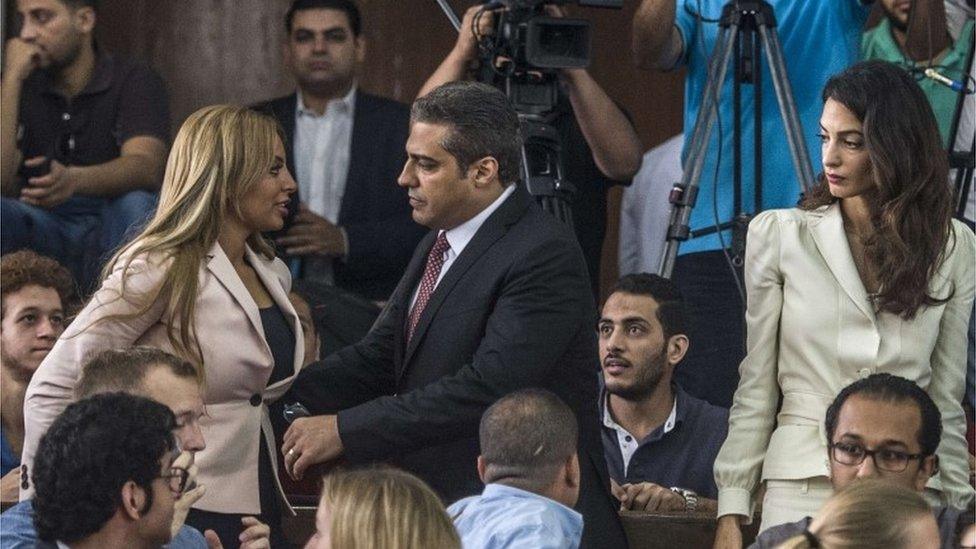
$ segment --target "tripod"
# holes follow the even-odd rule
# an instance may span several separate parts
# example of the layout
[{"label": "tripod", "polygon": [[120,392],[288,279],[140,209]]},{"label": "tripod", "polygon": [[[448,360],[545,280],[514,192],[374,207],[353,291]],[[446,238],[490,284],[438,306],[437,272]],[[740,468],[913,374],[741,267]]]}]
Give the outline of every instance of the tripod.
[{"label": "tripod", "polygon": [[570,206],[572,199],[575,195],[575,187],[562,176],[561,138],[556,129],[539,116],[519,112],[519,116],[523,140],[522,151],[522,173],[528,192],[534,197],[543,209],[559,220],[572,226],[572,212]]},{"label": "tripod", "polygon": [[[966,66],[970,72],[965,74],[963,80],[965,84],[960,91],[949,136],[948,144],[949,166],[953,171],[952,176],[954,185],[955,211],[955,216],[960,219],[965,218],[967,204],[973,181],[976,160],[973,155],[976,144],[976,135],[959,135],[962,118],[966,112],[966,103],[974,101],[970,96],[968,78],[972,74],[976,41],[970,38],[970,46],[967,58]],[[968,150],[964,149],[968,144]]]},{"label": "tripod", "polygon": [[[755,212],[761,210],[762,200],[762,139],[761,50],[765,52],[781,116],[786,126],[786,135],[793,163],[802,188],[806,191],[813,187],[813,172],[786,71],[772,7],[764,0],[732,0],[723,7],[715,49],[709,61],[707,77],[701,105],[689,143],[681,181],[673,187],[669,198],[672,208],[664,253],[659,271],[660,276],[670,278],[677,255],[679,243],[693,237],[734,228],[733,247],[744,249],[745,230],[750,216],[743,214],[741,200],[741,82],[752,83],[754,96]],[[738,54],[735,59],[734,98],[734,219],[717,227],[691,233],[688,223],[696,201],[707,148],[726,74],[735,47]]]}]

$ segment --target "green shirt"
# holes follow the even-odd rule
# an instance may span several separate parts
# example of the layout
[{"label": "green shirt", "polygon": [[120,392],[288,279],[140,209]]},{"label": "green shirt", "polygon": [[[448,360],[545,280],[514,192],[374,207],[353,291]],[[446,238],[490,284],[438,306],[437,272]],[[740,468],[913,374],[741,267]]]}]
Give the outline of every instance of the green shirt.
[{"label": "green shirt", "polygon": [[[889,20],[884,18],[878,25],[862,34],[861,53],[863,59],[878,59],[906,66],[914,66],[913,62],[908,60],[893,37]],[[958,100],[959,94],[948,87],[927,77],[921,77],[917,81],[932,106],[944,144],[947,143]],[[958,81],[966,81],[968,77],[968,68],[966,64],[969,46],[973,36],[974,20],[968,20],[961,31],[959,37],[938,63],[937,70],[946,77]],[[920,62],[919,67],[924,67]]]}]

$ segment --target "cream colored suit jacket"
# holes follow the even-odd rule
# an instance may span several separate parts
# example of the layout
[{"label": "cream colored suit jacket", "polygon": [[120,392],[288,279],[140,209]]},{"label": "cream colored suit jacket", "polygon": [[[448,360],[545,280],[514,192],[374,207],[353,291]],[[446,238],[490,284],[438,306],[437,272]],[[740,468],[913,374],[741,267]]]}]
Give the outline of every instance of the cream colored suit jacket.
[{"label": "cream colored suit jacket", "polygon": [[[747,355],[740,367],[741,378],[730,413],[730,431],[713,467],[719,489],[719,515],[732,514],[751,515],[754,492],[761,479],[806,479],[829,474],[824,426],[825,410],[842,388],[859,378],[882,371],[913,380],[928,392],[942,412],[944,431],[938,453],[942,470],[929,486],[941,491],[945,503],[959,507],[972,498],[973,490],[969,485],[964,416],[961,406],[965,380],[968,322],[974,297],[974,261],[976,244],[972,231],[954,220],[951,247],[930,286],[931,295],[943,297],[955,290],[945,305],[922,308],[913,320],[874,310],[851,256],[838,203],[810,212],[797,209],[764,211],[749,225],[745,273],[747,293]],[[780,394],[783,406],[776,412]]]},{"label": "cream colored suit jacket", "polygon": [[[255,514],[260,511],[258,480],[259,443],[266,443],[273,459],[278,449],[271,430],[266,403],[282,397],[303,364],[303,337],[298,318],[287,296],[291,283],[289,271],[280,259],[269,260],[246,248],[246,258],[290,324],[295,336],[294,375],[266,387],[274,365],[271,350],[266,342],[259,309],[219,244],[214,244],[200,270],[198,295],[194,315],[195,329],[203,355],[205,376],[204,399],[206,412],[201,425],[207,448],[196,455],[200,482],[208,487],[205,495],[193,507],[214,512]],[[136,312],[145,301],[139,297],[153,294],[169,265],[138,256],[130,264],[124,295],[119,291],[123,266],[119,265],[63,334],[38,369],[28,387],[25,402],[26,438],[21,462],[31,465],[40,439],[56,417],[73,399],[73,391],[87,358],[102,350],[144,345],[174,352],[165,331],[169,320],[164,303],[155,300],[147,312],[133,319],[96,321],[112,315]],[[22,491],[22,500],[30,491]]]}]

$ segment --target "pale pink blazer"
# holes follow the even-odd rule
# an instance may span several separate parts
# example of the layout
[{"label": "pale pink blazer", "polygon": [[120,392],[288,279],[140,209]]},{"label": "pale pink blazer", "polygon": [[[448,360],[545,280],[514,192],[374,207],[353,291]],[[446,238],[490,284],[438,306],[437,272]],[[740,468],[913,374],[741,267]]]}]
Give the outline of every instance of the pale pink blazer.
[{"label": "pale pink blazer", "polygon": [[[303,338],[299,320],[287,296],[291,282],[289,271],[280,259],[267,259],[246,248],[246,258],[290,324],[295,336],[293,375],[266,388],[273,368],[272,353],[265,339],[259,309],[219,244],[214,244],[199,272],[199,287],[194,316],[195,329],[203,355],[205,376],[204,399],[206,413],[201,422],[207,448],[195,455],[199,471],[198,481],[208,487],[205,495],[193,507],[212,512],[254,514],[260,511],[258,481],[259,444],[266,444],[273,459],[278,449],[269,422],[267,405],[284,395],[303,364]],[[146,313],[130,320],[107,320],[93,324],[97,320],[114,314],[136,312],[145,301],[133,303],[140,295],[151,295],[165,273],[166,263],[139,256],[130,265],[123,298],[119,300],[122,266],[118,266],[62,335],[34,375],[28,387],[24,406],[26,433],[22,462],[31,465],[39,440],[59,413],[73,400],[73,391],[86,358],[102,350],[145,345],[173,352],[165,329],[170,320],[164,313],[165,304],[156,300]],[[21,498],[29,497],[29,490],[21,492]]]}]

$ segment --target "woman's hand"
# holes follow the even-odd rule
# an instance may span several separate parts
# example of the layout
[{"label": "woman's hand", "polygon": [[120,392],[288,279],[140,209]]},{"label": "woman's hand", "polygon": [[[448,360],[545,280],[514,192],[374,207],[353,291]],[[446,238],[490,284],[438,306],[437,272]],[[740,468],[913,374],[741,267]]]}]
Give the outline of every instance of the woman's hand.
[{"label": "woman's hand", "polygon": [[742,536],[740,525],[740,516],[736,515],[726,515],[719,518],[718,521],[713,549],[742,549],[743,545]]}]

